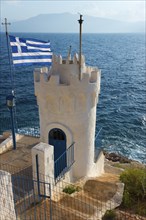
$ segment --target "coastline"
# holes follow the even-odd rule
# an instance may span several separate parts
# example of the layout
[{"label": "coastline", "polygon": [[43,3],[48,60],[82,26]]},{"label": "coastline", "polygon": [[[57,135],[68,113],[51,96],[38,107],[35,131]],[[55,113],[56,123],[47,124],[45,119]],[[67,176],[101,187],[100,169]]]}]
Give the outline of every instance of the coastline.
[{"label": "coastline", "polygon": [[102,151],[104,152],[104,154],[107,164],[115,167],[123,169],[130,168],[146,168],[146,164],[132,159],[126,158],[128,157],[112,152],[110,153],[106,151]]}]

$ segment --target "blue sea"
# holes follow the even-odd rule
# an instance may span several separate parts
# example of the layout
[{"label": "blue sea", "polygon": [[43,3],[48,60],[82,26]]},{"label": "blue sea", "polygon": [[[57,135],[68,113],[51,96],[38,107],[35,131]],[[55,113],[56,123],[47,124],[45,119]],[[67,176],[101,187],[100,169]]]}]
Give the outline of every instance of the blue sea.
[{"label": "blue sea", "polygon": [[[102,145],[104,149],[110,152],[115,152],[144,163],[146,163],[146,71],[145,54],[146,50],[145,45],[145,35],[138,33],[136,34],[83,34],[82,51],[86,58],[86,64],[92,66],[96,66],[101,69],[101,92],[97,109],[97,123],[96,133],[102,127]],[[26,129],[30,130],[38,127],[39,122],[38,115],[38,109],[34,94],[33,71],[34,67],[20,67],[14,70],[12,67],[16,99],[16,110],[17,126],[20,130]],[[0,113],[0,132],[10,129],[10,116],[5,102],[6,96],[11,90],[11,79],[10,68],[8,60],[8,55],[5,35],[1,33],[0,46]],[[66,57],[71,44],[72,47],[72,56],[76,52],[78,52],[79,43],[79,38],[78,34],[67,34],[19,33],[15,33],[15,36],[24,37],[30,37],[43,40],[50,40],[52,49],[55,54],[62,54],[63,57]]]}]

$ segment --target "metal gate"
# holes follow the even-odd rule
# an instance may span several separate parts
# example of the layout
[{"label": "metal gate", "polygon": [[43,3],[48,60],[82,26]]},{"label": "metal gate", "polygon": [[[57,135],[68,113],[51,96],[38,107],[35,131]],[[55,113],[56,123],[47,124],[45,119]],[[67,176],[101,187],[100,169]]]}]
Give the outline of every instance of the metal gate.
[{"label": "metal gate", "polygon": [[[41,181],[35,180],[25,176],[12,175],[12,183],[14,199],[16,216],[16,219],[23,220],[52,220],[52,212],[51,193],[51,187],[50,183],[48,183]],[[41,189],[41,194],[40,192],[38,189]]]}]

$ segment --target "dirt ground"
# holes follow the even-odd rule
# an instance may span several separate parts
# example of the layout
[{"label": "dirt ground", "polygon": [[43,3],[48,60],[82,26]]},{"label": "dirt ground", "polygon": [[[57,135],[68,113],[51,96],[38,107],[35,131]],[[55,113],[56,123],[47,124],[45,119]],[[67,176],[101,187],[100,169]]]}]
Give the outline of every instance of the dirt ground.
[{"label": "dirt ground", "polygon": [[12,148],[8,151],[0,155],[0,163],[5,164],[7,164],[7,166],[11,165],[19,168],[22,169],[32,164],[31,151],[32,147],[34,147],[38,142],[39,144],[39,138],[38,138],[27,136],[22,135],[21,139],[16,143],[16,150],[13,150]]}]

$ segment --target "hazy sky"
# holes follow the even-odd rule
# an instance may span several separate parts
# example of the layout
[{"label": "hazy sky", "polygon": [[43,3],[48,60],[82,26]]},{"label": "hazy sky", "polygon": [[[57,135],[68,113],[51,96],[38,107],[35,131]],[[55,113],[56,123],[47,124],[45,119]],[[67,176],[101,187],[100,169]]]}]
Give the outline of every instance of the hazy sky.
[{"label": "hazy sky", "polygon": [[145,9],[146,5],[145,0],[135,0],[137,1],[131,0],[120,0],[122,1],[116,0],[112,1],[108,0],[82,1],[76,1],[74,0],[70,1],[64,0],[66,1],[59,1],[53,0],[55,1],[45,0],[46,1],[40,0],[0,0],[1,8],[0,6],[1,14],[1,21],[3,21],[5,17],[11,22],[12,21],[21,20],[29,18],[40,14],[55,13],[69,12],[75,14],[79,12],[84,15],[92,15],[92,16],[108,18],[125,21],[144,21],[145,19]]}]

